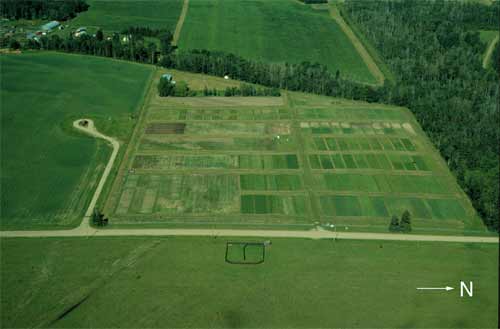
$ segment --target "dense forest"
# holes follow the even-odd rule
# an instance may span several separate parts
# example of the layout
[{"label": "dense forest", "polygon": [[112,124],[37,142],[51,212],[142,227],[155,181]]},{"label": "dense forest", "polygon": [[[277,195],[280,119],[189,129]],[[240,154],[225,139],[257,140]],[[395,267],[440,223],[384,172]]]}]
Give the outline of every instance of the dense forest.
[{"label": "dense forest", "polygon": [[[396,84],[385,97],[387,101],[409,107],[433,142],[438,148],[457,178],[459,183],[469,196],[487,226],[491,229],[498,229],[499,203],[499,111],[497,106],[499,78],[495,71],[482,69],[481,59],[486,47],[479,39],[478,29],[499,30],[499,7],[467,3],[436,1],[397,1],[385,2],[356,0],[345,3],[345,17],[357,24],[379,52],[396,76]],[[494,54],[494,67],[498,70],[499,52],[498,47]]]},{"label": "dense forest", "polygon": [[65,20],[76,17],[77,13],[88,10],[89,6],[84,0],[2,0],[0,3],[0,16],[9,19],[42,19]]}]

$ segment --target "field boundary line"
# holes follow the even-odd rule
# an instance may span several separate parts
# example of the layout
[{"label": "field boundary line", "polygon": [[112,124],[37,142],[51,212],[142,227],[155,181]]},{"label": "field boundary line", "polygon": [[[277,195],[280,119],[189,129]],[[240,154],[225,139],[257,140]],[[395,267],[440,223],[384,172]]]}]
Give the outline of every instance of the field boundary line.
[{"label": "field boundary line", "polygon": [[180,16],[179,17],[173,37],[173,42],[172,40],[173,45],[177,46],[181,31],[184,24],[185,19],[187,15],[189,4],[189,0],[184,0],[183,5]]},{"label": "field boundary line", "polygon": [[[94,137],[103,139],[107,141],[112,145],[113,149],[112,153],[103,173],[89,205],[81,223],[77,228],[77,230],[87,230],[90,226],[89,218],[91,217],[97,202],[112,168],[115,161],[117,157],[120,145],[118,141],[114,138],[105,135],[97,131],[92,120],[88,119],[80,119],[73,122],[73,127],[80,131],[81,131]],[[79,124],[83,121],[87,121],[87,126],[82,126]]]},{"label": "field boundary line", "polygon": [[487,50],[484,55],[482,65],[485,70],[487,68],[494,50],[495,45],[498,43],[500,35],[498,33],[497,36],[492,40],[488,46]]},{"label": "field boundary line", "polygon": [[342,17],[338,9],[335,5],[331,5],[329,8],[330,15],[335,21],[350,40],[360,56],[361,57],[371,73],[377,81],[377,85],[382,86],[385,79],[384,75],[374,60],[368,52],[362,43],[357,37],[351,29],[347,23]]}]

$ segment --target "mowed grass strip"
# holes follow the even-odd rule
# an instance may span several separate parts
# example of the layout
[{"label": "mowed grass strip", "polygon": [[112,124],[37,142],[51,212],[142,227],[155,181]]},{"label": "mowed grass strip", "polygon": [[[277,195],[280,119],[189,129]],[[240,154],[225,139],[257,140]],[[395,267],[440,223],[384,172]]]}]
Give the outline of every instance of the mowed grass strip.
[{"label": "mowed grass strip", "polygon": [[[0,287],[2,292],[0,320],[5,328],[23,328],[47,325],[70,307],[88,296],[86,300],[51,327],[78,328],[84,323],[92,328],[133,327],[165,328],[185,326],[188,319],[191,327],[227,327],[306,328],[317,327],[360,328],[368,327],[457,328],[495,328],[497,323],[498,287],[498,245],[431,242],[366,241],[345,240],[272,239],[272,246],[266,248],[265,262],[258,266],[240,266],[224,263],[226,243],[235,239],[218,236],[216,240],[211,237],[191,237],[143,238],[139,237],[76,239],[2,239],[1,276]],[[445,293],[419,293],[415,288],[431,283],[444,283],[456,289]],[[459,282],[474,280],[474,298],[460,298]],[[399,307],[397,312],[380,301],[390,301]],[[269,240],[242,237],[237,241],[258,241]]]},{"label": "mowed grass strip", "polygon": [[123,141],[127,140],[134,123],[130,117],[137,109],[152,69],[146,66],[94,57],[53,53],[30,53],[19,55],[2,55],[0,59],[1,71],[1,149],[2,220],[1,226],[8,229],[43,228],[74,225],[81,220],[80,216],[92,193],[89,189],[96,183],[110,153],[109,147],[103,142],[74,131],[72,121],[84,117],[93,119],[98,129],[105,134],[116,137]]},{"label": "mowed grass strip", "polygon": [[288,62],[299,63],[304,61],[317,62],[327,66],[332,72],[340,71],[342,76],[351,78],[362,82],[373,83],[377,82],[348,38],[337,24],[326,11],[318,11],[294,1],[284,0],[267,1],[263,0],[234,0],[230,1],[218,0],[214,1],[198,0],[190,0],[189,11],[185,21],[178,44],[181,49],[198,49],[221,50],[237,54],[250,59],[274,62]]}]

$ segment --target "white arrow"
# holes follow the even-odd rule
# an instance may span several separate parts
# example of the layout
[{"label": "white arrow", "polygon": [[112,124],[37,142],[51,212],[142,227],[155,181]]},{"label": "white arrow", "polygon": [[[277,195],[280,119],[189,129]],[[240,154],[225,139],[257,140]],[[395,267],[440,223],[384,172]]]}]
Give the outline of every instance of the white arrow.
[{"label": "white arrow", "polygon": [[418,290],[444,290],[449,291],[455,289],[452,287],[447,286],[445,287],[425,287],[415,288]]}]

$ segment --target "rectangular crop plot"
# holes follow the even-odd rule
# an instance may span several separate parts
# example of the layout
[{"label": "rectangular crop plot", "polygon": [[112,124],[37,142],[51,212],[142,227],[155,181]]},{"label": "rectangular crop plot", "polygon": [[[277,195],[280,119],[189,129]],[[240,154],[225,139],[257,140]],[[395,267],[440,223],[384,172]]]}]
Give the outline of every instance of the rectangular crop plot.
[{"label": "rectangular crop plot", "polygon": [[241,190],[258,190],[281,191],[291,191],[296,190],[303,189],[303,186],[301,178],[299,175],[269,175],[249,174],[247,175],[240,175],[240,184]]},{"label": "rectangular crop plot", "polygon": [[367,120],[371,121],[384,120],[406,120],[407,116],[404,112],[394,109],[382,108],[378,108],[375,106],[366,107],[354,106],[344,106],[340,107],[319,108],[307,109],[299,109],[299,119],[334,119],[343,121],[354,120]]},{"label": "rectangular crop plot", "polygon": [[361,204],[356,196],[320,196],[320,204],[322,209],[322,213],[326,216],[361,216],[362,214]]},{"label": "rectangular crop plot", "polygon": [[269,214],[278,215],[301,216],[306,216],[308,200],[305,195],[295,195],[291,196],[287,195],[241,195],[241,212],[244,214]]},{"label": "rectangular crop plot", "polygon": [[139,179],[136,187],[123,190],[116,212],[120,214],[159,214],[172,215],[218,213],[237,213],[239,209],[239,197],[237,176],[221,175],[164,175],[158,176],[144,175],[129,175],[127,179]]},{"label": "rectangular crop plot", "polygon": [[188,169],[298,169],[299,167],[297,156],[293,154],[261,155],[224,155],[139,155],[134,159],[133,166],[134,169],[148,170],[165,170]]},{"label": "rectangular crop plot", "polygon": [[228,136],[218,137],[187,137],[160,135],[144,135],[139,146],[139,151],[161,151],[170,150],[193,151],[199,150],[242,151],[288,151],[295,151],[296,147],[294,136],[288,136],[284,138],[268,137],[232,137]]},{"label": "rectangular crop plot", "polygon": [[184,169],[182,168],[191,169],[195,168],[220,169],[238,169],[238,160],[237,156],[231,155],[183,155],[174,156],[162,155],[137,155],[133,163],[133,168],[137,169],[152,170],[161,170]]},{"label": "rectangular crop plot", "polygon": [[146,129],[146,134],[172,134],[195,135],[211,135],[216,136],[239,135],[265,135],[282,136],[289,135],[291,127],[289,123],[281,122],[271,122],[267,123],[259,122],[228,122],[218,121],[214,122],[192,121],[190,122],[181,122],[175,123],[155,122],[149,123]]},{"label": "rectangular crop plot", "polygon": [[152,123],[147,126],[146,129],[145,133],[148,134],[184,134],[185,129],[187,124],[183,123]]},{"label": "rectangular crop plot", "polygon": [[291,115],[288,109],[284,108],[272,107],[274,108],[241,108],[199,109],[194,108],[189,109],[153,108],[149,115],[149,120],[176,120],[185,121],[200,120],[204,121],[219,120],[229,120],[233,121],[240,120],[287,120],[291,119]]},{"label": "rectangular crop plot", "polygon": [[294,154],[287,154],[281,155],[238,155],[239,165],[239,169],[298,169],[299,167],[297,156]]}]

